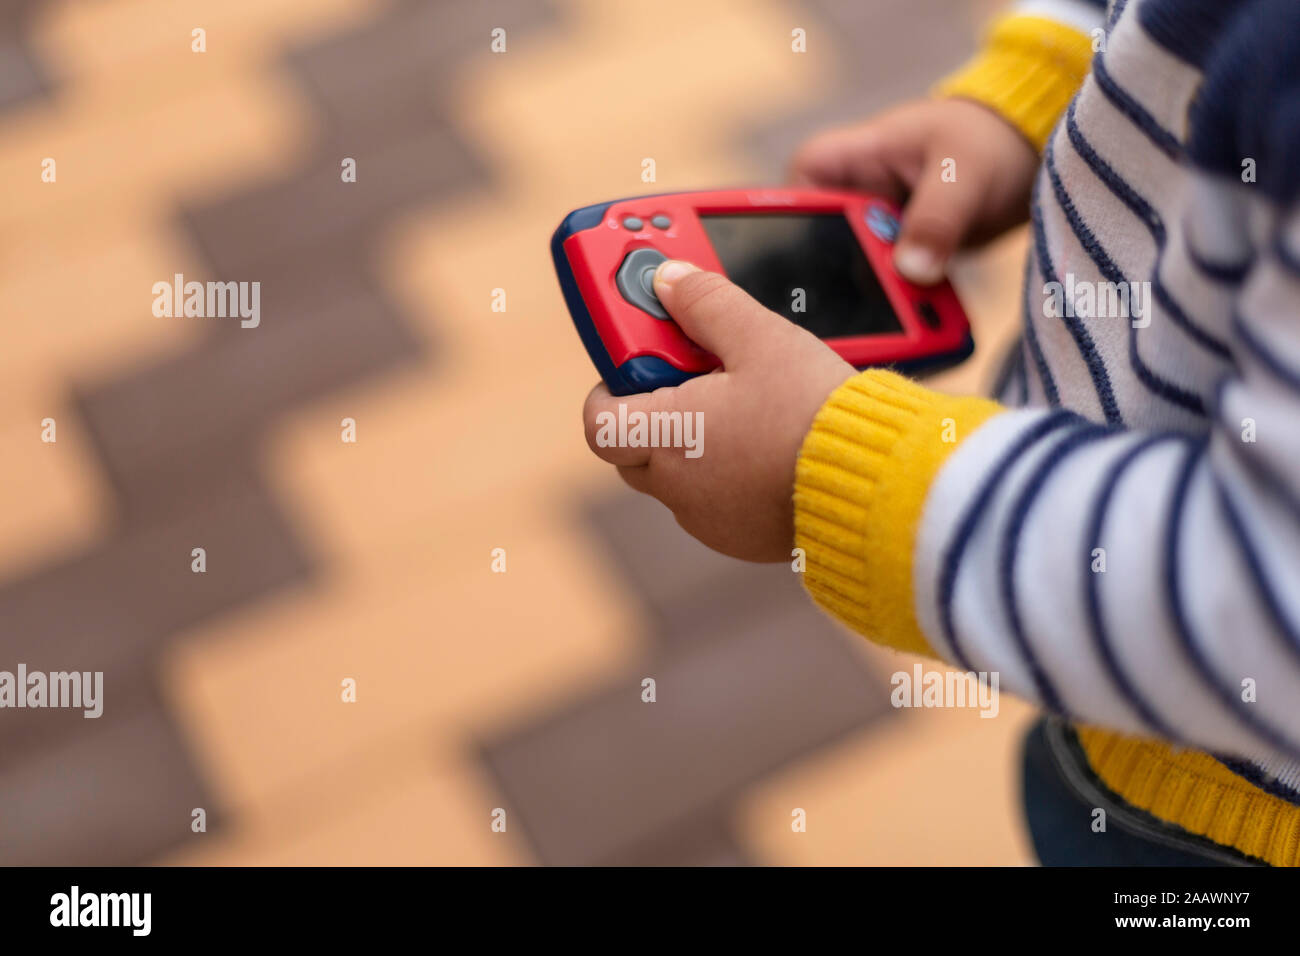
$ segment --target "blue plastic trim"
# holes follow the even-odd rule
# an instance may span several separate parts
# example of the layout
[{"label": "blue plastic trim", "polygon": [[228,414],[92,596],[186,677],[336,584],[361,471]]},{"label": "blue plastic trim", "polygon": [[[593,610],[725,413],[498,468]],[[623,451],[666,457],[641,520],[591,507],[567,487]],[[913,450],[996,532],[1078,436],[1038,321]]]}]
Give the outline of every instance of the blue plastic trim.
[{"label": "blue plastic trim", "polygon": [[[647,392],[658,388],[676,386],[702,373],[681,371],[663,359],[651,356],[634,357],[620,366],[615,366],[601,339],[579,290],[571,267],[563,248],[564,241],[571,235],[600,225],[609,207],[627,200],[618,199],[573,210],[558,226],[551,239],[551,253],[561,290],[579,336],[594,365],[613,395],[619,396]],[[928,356],[892,365],[899,372],[909,374],[937,371],[957,364],[969,357],[975,347],[969,333],[960,347],[952,352]],[[629,197],[645,199],[653,196]]]}]

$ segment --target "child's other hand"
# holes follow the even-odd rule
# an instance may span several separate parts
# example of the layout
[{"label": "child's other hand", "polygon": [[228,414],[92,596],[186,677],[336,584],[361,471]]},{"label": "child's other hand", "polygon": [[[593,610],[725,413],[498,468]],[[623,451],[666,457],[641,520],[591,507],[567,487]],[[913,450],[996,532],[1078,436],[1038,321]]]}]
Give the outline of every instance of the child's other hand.
[{"label": "child's other hand", "polygon": [[[654,281],[658,298],[690,339],[718,356],[724,368],[651,393],[614,397],[602,382],[589,395],[583,408],[587,443],[600,458],[617,466],[627,484],[662,501],[683,528],[709,547],[731,556],[754,561],[789,561],[793,544],[793,487],[798,453],[815,416],[831,392],[856,371],[814,335],[765,308],[724,277],[672,259],[660,266]],[[628,412],[676,412],[693,415],[702,426],[700,457],[688,457],[682,447],[602,447],[601,423],[618,419],[620,403]]]},{"label": "child's other hand", "polygon": [[859,125],[822,132],[804,143],[791,162],[790,177],[795,184],[873,192],[906,203],[893,259],[899,272],[918,284],[934,284],[942,279],[948,259],[961,244],[983,242],[1026,220],[1034,176],[1040,161],[1033,147],[1012,125],[991,110],[961,98],[909,102]]}]

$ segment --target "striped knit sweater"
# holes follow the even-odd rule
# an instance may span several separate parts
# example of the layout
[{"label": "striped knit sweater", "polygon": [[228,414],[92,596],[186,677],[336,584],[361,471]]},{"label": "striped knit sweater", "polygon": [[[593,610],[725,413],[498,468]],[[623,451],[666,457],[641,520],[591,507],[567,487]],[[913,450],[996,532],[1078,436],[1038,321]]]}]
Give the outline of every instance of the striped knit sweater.
[{"label": "striped knit sweater", "polygon": [[[875,641],[1000,675],[1001,685],[1074,723],[1091,773],[1122,800],[1184,830],[1273,865],[1300,865],[1300,203],[1300,3],[1295,0],[1113,0],[1029,0],[994,25],[985,51],[940,91],[983,101],[1012,122],[1042,150],[1025,284],[1022,347],[1000,402],[942,396],[886,371],[864,372],[837,390],[822,409],[801,451],[795,491],[797,542],[808,554],[807,587],[821,605]],[[1070,292],[1146,289],[1145,315],[1103,314]]]}]

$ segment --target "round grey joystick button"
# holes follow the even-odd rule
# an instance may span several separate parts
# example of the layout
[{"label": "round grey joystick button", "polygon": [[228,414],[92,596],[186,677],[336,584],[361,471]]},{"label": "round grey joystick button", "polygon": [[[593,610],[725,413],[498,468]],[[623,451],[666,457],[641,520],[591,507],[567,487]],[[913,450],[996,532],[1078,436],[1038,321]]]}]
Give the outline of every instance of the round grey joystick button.
[{"label": "round grey joystick button", "polygon": [[648,248],[641,248],[632,251],[625,257],[616,274],[616,284],[619,291],[627,301],[656,318],[666,320],[670,318],[659,302],[653,291],[653,280],[656,269],[667,257],[656,250]]}]

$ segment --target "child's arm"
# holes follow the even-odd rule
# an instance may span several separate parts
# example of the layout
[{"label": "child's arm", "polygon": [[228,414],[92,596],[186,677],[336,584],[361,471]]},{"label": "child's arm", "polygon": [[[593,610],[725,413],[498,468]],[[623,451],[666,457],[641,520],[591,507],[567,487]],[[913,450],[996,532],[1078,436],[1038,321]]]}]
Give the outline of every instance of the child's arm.
[{"label": "child's arm", "polygon": [[[1272,754],[1300,755],[1300,477],[1300,326],[1292,316],[1300,295],[1300,220],[1290,221],[1290,267],[1274,255],[1257,265],[1246,282],[1236,374],[1224,384],[1215,430],[1208,440],[1175,433],[1126,432],[1100,427],[1059,409],[1011,411],[983,399],[946,397],[884,370],[857,374],[811,334],[763,308],[723,277],[666,262],[655,279],[657,296],[690,337],[722,358],[725,369],[652,394],[612,398],[601,385],[589,397],[585,414],[589,444],[636,488],[663,500],[686,530],[718,551],[753,560],[790,560],[792,542],[806,553],[806,587],[824,608],[875,642],[1000,675],[1001,686],[1075,719],[1267,763]],[[595,416],[623,402],[631,410],[701,413],[704,455],[688,460],[678,448],[599,448]]]},{"label": "child's arm", "polygon": [[1300,487],[1300,324],[1293,320],[1300,293],[1300,216],[1291,217],[1289,267],[1275,253],[1256,265],[1247,281],[1233,354],[1238,372],[1223,383],[1211,436],[1126,432],[1093,425],[1065,411],[1003,411],[979,400],[946,398],[886,372],[868,372],[842,385],[819,413],[799,459],[795,492],[796,544],[808,553],[807,585],[820,604],[867,636],[894,647],[942,657],[966,669],[1000,671],[1002,685],[1072,718],[1250,759],[1300,754]]},{"label": "child's arm", "polygon": [[1047,136],[1085,76],[1093,51],[1093,32],[1104,25],[1104,3],[1099,0],[1026,0],[992,26],[984,50],[967,66],[938,86],[937,97],[905,104],[862,123],[820,133],[804,143],[792,160],[790,174],[795,183],[864,190],[906,202],[894,259],[897,269],[916,283],[930,284],[941,280],[947,260],[960,245],[985,241],[1026,220],[1032,183]]},{"label": "child's arm", "polygon": [[943,96],[967,98],[983,104],[1011,122],[1041,154],[1049,134],[1085,77],[1099,37],[1105,34],[1106,0],[1019,0],[1008,14],[993,22],[981,51],[970,63],[938,85],[936,92]]}]

